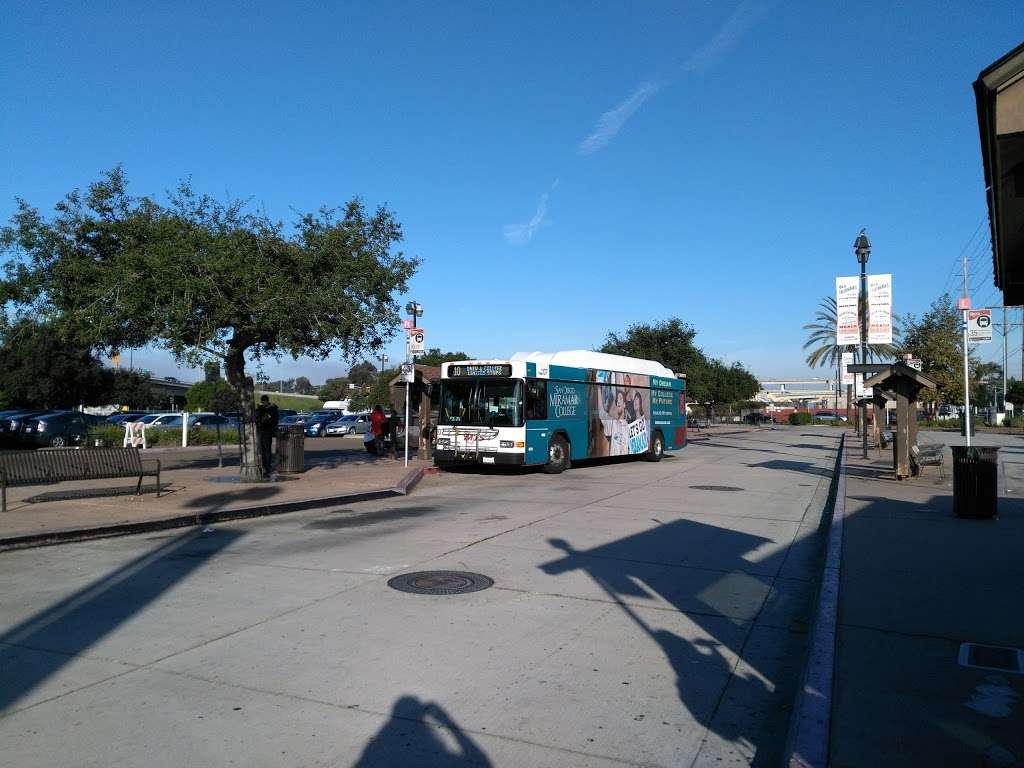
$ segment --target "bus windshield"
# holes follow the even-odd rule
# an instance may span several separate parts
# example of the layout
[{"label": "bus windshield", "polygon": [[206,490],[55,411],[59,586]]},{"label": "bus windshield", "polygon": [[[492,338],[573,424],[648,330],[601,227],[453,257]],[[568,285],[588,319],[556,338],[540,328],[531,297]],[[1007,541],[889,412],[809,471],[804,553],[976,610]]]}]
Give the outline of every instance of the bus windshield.
[{"label": "bus windshield", "polygon": [[438,423],[446,425],[467,426],[512,427],[522,426],[522,389],[520,381],[505,379],[501,380],[465,380],[459,381],[447,380],[443,382]]}]

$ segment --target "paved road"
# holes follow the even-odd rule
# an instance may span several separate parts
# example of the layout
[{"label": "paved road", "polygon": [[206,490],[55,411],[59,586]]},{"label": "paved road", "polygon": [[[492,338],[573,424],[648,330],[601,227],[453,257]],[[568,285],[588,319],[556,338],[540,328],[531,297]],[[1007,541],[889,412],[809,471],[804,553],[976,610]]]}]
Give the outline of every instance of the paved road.
[{"label": "paved road", "polygon": [[[415,766],[777,765],[805,642],[805,622],[820,552],[818,531],[838,435],[834,430],[804,428],[755,431],[700,440],[661,463],[629,462],[576,468],[558,477],[538,473],[448,474],[425,480],[410,498],[221,526],[212,531],[132,537],[0,554],[0,734],[5,764],[21,766]],[[494,588],[461,596],[417,596],[390,590],[385,581],[392,574],[429,568],[470,570],[494,577]]]}]

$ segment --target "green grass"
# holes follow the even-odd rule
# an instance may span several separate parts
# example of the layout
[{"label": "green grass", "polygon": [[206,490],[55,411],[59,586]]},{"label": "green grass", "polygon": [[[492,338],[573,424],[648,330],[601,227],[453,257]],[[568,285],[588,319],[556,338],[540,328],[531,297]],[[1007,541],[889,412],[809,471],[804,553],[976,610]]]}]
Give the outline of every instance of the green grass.
[{"label": "green grass", "polygon": [[306,411],[317,410],[321,408],[324,401],[316,398],[303,397],[299,397],[283,394],[266,393],[272,402],[282,408],[300,411]]}]

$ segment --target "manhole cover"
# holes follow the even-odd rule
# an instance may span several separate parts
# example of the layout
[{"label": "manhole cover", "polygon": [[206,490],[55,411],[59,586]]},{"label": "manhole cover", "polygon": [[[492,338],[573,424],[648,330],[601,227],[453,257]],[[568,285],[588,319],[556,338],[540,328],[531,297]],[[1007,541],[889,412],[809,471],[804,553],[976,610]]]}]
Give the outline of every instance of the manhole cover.
[{"label": "manhole cover", "polygon": [[1024,651],[1016,648],[984,645],[975,643],[963,643],[958,654],[958,661],[962,666],[1016,673],[1024,673]]},{"label": "manhole cover", "polygon": [[711,491],[743,491],[743,488],[739,487],[720,485],[690,485],[691,489]]},{"label": "manhole cover", "polygon": [[440,595],[460,594],[478,591],[491,587],[494,582],[489,577],[475,573],[455,571],[427,571],[404,574],[394,577],[387,582],[388,586],[397,590],[417,594]]}]

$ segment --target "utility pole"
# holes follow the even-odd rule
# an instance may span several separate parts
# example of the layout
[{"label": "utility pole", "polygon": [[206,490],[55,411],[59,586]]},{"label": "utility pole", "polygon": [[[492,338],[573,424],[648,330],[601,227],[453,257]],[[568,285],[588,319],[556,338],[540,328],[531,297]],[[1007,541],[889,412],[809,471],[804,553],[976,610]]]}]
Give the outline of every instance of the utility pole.
[{"label": "utility pole", "polygon": [[969,357],[968,336],[968,311],[970,307],[970,300],[968,294],[968,272],[967,257],[965,253],[962,260],[963,282],[963,295],[959,303],[962,314],[963,373],[964,387],[964,431],[967,447],[971,447],[971,427],[969,376],[969,368],[968,361]]}]

